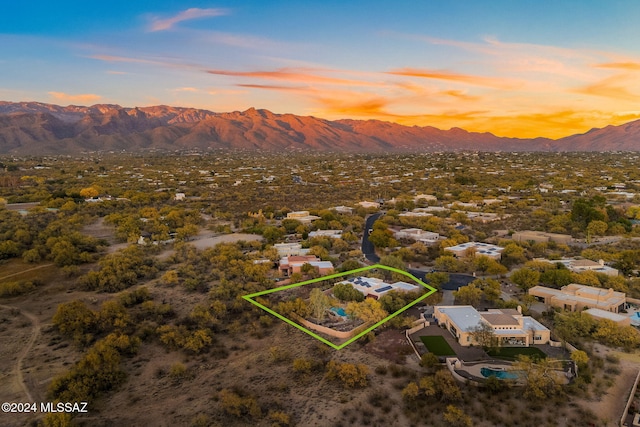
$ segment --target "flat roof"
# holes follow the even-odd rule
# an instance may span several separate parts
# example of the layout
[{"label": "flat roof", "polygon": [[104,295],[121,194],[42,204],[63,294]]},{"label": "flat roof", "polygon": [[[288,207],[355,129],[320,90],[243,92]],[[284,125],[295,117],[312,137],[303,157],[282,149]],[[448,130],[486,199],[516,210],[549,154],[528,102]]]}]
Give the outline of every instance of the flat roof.
[{"label": "flat roof", "polygon": [[504,248],[496,245],[486,243],[476,242],[468,242],[453,246],[444,248],[445,250],[456,251],[463,251],[470,248],[475,248],[478,253],[498,253],[505,249]]},{"label": "flat roof", "polygon": [[469,331],[476,327],[481,320],[481,316],[473,306],[450,306],[440,307],[436,306],[435,310],[446,314],[453,323],[463,332]]},{"label": "flat roof", "polygon": [[629,317],[596,308],[590,308],[590,309],[583,311],[595,317],[608,319],[612,320],[616,322],[624,321]]},{"label": "flat roof", "polygon": [[[590,305],[600,306],[611,305],[619,305],[624,303],[626,299],[623,293],[618,292],[614,292],[610,298],[604,299],[597,299],[581,296],[574,293],[575,290],[582,292],[584,290],[580,288],[570,288],[566,291],[540,286],[535,286],[529,289],[529,294],[533,295],[538,291],[550,295],[554,298],[561,301],[580,302]],[[589,294],[603,297],[607,295],[608,290],[593,288],[587,291]],[[575,285],[579,287],[583,285]]]}]

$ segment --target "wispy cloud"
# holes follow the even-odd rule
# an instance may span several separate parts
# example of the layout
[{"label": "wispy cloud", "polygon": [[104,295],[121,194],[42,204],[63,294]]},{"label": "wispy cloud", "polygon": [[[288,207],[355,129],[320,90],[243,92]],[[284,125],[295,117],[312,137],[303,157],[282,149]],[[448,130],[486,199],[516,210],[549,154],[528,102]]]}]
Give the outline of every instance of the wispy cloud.
[{"label": "wispy cloud", "polygon": [[517,87],[519,84],[512,79],[507,79],[487,77],[440,70],[435,70],[416,68],[402,68],[388,71],[387,74],[422,78],[451,81],[463,83],[478,86],[482,86],[495,88],[506,89]]},{"label": "wispy cloud", "polygon": [[468,94],[464,91],[456,90],[445,90],[441,92],[440,93],[440,94],[449,96],[454,98],[458,100],[467,101],[476,101],[482,98],[478,96],[473,96]]},{"label": "wispy cloud", "polygon": [[220,70],[206,70],[207,73],[215,75],[261,79],[270,80],[279,80],[301,82],[309,84],[327,84],[357,86],[380,86],[380,84],[363,80],[346,79],[321,75],[319,73],[335,73],[340,72],[337,70],[298,68],[282,68],[277,70],[267,71],[242,71]]},{"label": "wispy cloud", "polygon": [[631,71],[640,71],[640,62],[615,62],[613,63],[607,63],[597,64],[596,67],[598,68],[613,69]]},{"label": "wispy cloud", "polygon": [[52,97],[59,102],[84,103],[90,103],[95,102],[101,99],[102,97],[98,95],[94,94],[78,94],[74,95],[61,92],[51,91],[47,93]]},{"label": "wispy cloud", "polygon": [[107,74],[118,75],[124,75],[128,74],[127,72],[112,70],[107,70],[106,72]]},{"label": "wispy cloud", "polygon": [[215,31],[200,31],[197,34],[200,39],[209,42],[239,48],[257,50],[277,50],[288,49],[294,46],[299,46],[289,41],[285,42],[271,39],[266,37],[246,34],[231,33]]},{"label": "wispy cloud", "polygon": [[240,87],[254,89],[262,89],[280,91],[293,91],[300,92],[302,91],[307,92],[309,88],[302,86],[293,86],[275,85],[253,84],[238,84],[235,86]]},{"label": "wispy cloud", "polygon": [[180,87],[178,88],[173,89],[173,91],[178,92],[190,92],[195,93],[200,91],[196,88],[192,87]]},{"label": "wispy cloud", "polygon": [[124,56],[110,55],[96,54],[94,55],[88,55],[89,58],[107,62],[114,62],[137,63],[145,64],[162,65],[167,64],[160,61],[157,61],[139,58],[126,57]]},{"label": "wispy cloud", "polygon": [[157,18],[152,19],[150,30],[151,32],[170,30],[178,23],[189,20],[198,19],[208,17],[212,17],[228,15],[229,11],[225,9],[215,8],[199,9],[201,8],[189,8],[179,13],[172,17],[163,19]]},{"label": "wispy cloud", "polygon": [[628,84],[629,76],[621,75],[615,75],[592,84],[587,85],[574,90],[574,92],[584,94],[623,100],[636,102],[639,98],[638,96],[630,92],[628,88]]}]

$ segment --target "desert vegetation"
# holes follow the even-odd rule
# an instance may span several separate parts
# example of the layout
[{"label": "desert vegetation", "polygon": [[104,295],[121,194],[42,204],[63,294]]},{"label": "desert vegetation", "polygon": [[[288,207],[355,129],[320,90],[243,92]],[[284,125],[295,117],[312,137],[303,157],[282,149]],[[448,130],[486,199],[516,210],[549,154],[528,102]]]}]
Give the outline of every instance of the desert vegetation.
[{"label": "desert vegetation", "polygon": [[[636,157],[623,153],[600,154],[456,153],[371,155],[359,154],[258,155],[246,152],[180,153],[172,157],[151,153],[136,155],[94,154],[75,157],[5,157],[0,172],[0,333],[18,354],[31,336],[36,336],[21,365],[26,389],[39,400],[90,401],[91,415],[14,418],[17,426],[32,422],[44,425],[137,424],[145,420],[197,426],[392,425],[529,426],[594,424],[607,425],[600,415],[589,412],[588,403],[604,397],[623,370],[612,349],[633,352],[640,346],[637,330],[587,318],[580,313],[547,312],[539,319],[551,328],[556,338],[578,346],[573,356],[581,374],[569,387],[547,382],[529,359],[518,361],[531,378],[525,389],[491,379],[476,388],[461,385],[432,357],[417,358],[404,338],[404,331],[420,315],[417,310],[402,315],[338,352],[242,299],[245,295],[320,276],[310,264],[286,279],[278,272],[276,243],[300,243],[301,248],[345,272],[368,264],[360,248],[363,234],[368,233],[382,264],[401,269],[420,268],[429,272],[425,279],[438,290],[454,273],[475,273],[476,279],[455,293],[455,303],[529,309],[535,303],[522,294],[537,283],[557,288],[572,282],[622,291],[633,297],[640,297],[638,215],[640,197],[614,194],[614,183],[623,183],[630,194],[640,189]],[[326,292],[337,280],[322,286],[293,288],[275,297],[260,298],[260,303],[284,315],[321,318],[333,303],[343,306],[348,316],[372,323],[416,300],[416,295],[391,292],[375,302],[346,285],[335,286],[330,297]],[[603,261],[623,272],[615,277],[588,272],[576,273],[536,258],[558,259],[567,255]],[[502,259],[495,260],[473,253],[457,259],[443,248],[468,241],[490,241],[505,248]],[[569,234],[577,244],[512,240],[510,236],[521,229]],[[433,245],[393,236],[399,228],[419,228],[443,236]],[[360,207],[357,202],[384,199],[383,212],[368,231],[364,221],[378,209]],[[8,367],[5,400],[23,398],[18,379]],[[304,210],[320,218],[308,224],[287,217],[287,213]],[[500,285],[514,283],[518,300],[503,301]],[[317,230],[341,230],[340,238],[308,235]],[[496,220],[482,222],[467,213],[496,214]],[[436,206],[429,216],[401,215]],[[9,351],[0,354],[7,366],[17,366]],[[401,276],[378,272],[382,279],[404,280]],[[440,293],[420,305],[437,303]],[[436,199],[419,199],[417,194],[431,194]],[[334,209],[342,205],[353,207],[351,211]],[[136,408],[150,408],[144,417]]]}]

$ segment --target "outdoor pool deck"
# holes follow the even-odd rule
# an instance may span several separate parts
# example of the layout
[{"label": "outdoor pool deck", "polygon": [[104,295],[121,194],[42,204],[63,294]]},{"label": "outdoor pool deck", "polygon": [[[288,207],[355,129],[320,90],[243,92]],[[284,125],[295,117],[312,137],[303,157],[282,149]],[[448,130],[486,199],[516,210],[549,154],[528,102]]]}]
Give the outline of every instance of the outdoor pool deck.
[{"label": "outdoor pool deck", "polygon": [[[459,376],[467,380],[477,382],[481,382],[487,379],[482,373],[482,368],[487,368],[495,370],[501,370],[510,371],[514,365],[509,362],[501,360],[488,360],[477,362],[466,363],[453,358],[447,358],[447,367]],[[568,384],[570,380],[562,370],[555,370],[554,372],[562,384]],[[521,383],[521,380],[517,379],[516,378],[515,383]]]},{"label": "outdoor pool deck", "polygon": [[470,363],[461,362],[459,367],[453,366],[456,373],[464,378],[476,381],[486,379],[486,377],[482,375],[481,370],[483,368],[496,368],[508,371],[512,367],[511,363],[499,360],[488,360],[486,361]]}]

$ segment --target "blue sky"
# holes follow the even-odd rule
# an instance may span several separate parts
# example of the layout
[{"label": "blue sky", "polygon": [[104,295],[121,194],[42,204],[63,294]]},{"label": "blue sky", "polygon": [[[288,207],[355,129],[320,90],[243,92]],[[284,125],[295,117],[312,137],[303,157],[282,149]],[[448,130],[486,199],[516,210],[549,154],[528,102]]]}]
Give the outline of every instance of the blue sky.
[{"label": "blue sky", "polygon": [[114,0],[107,2],[7,2],[0,17],[0,100],[35,101],[68,104],[116,103],[127,107],[164,104],[224,111],[265,108],[275,112],[324,117],[386,120],[411,125],[430,125],[446,129],[454,126],[509,136],[561,136],[640,118],[640,48],[639,1],[412,1],[292,2],[128,1]]}]

